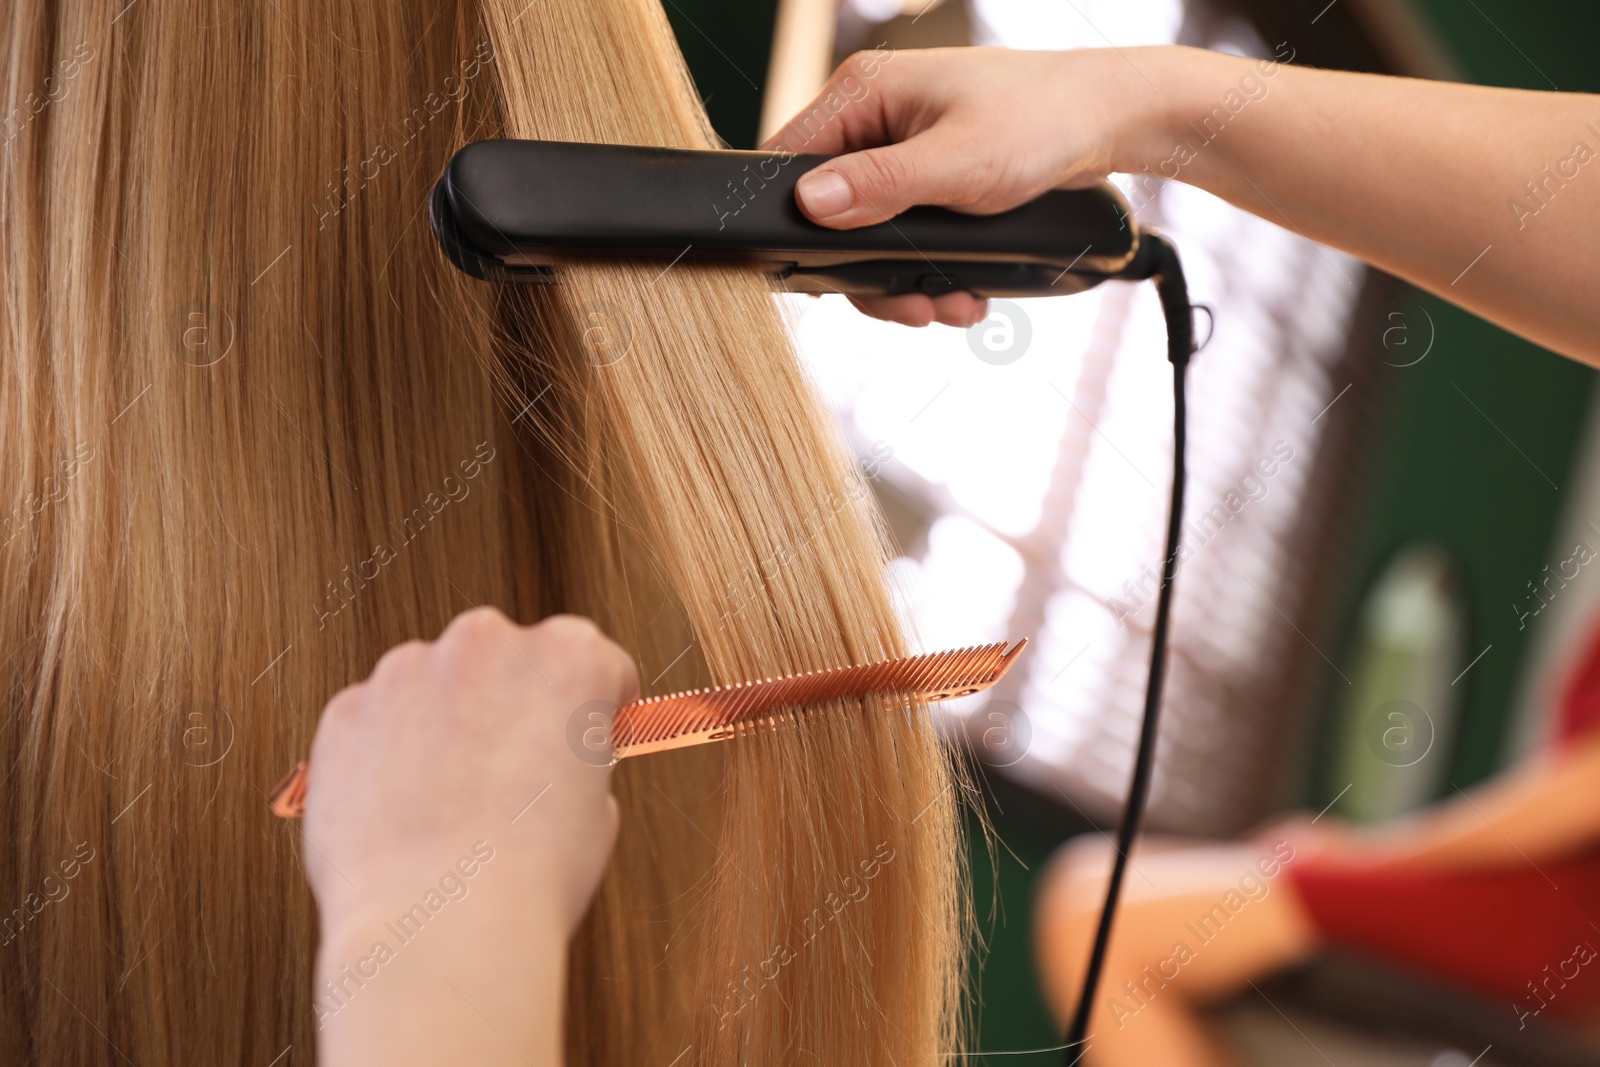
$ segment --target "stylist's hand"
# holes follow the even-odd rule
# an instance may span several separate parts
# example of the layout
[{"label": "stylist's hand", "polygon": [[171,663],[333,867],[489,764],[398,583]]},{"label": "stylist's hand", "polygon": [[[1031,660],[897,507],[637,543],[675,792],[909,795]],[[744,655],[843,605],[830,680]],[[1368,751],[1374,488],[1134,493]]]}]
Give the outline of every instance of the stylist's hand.
[{"label": "stylist's hand", "polygon": [[[375,1062],[378,1051],[404,1062],[494,1062],[511,1051],[483,1018],[513,1040],[519,1058],[558,1056],[560,994],[566,945],[598,885],[619,826],[606,752],[575,751],[568,739],[569,721],[592,701],[609,710],[638,696],[637,671],[627,655],[586,620],[563,615],[523,628],[490,607],[457,616],[434,643],[409,642],[382,657],[369,679],[338,694],[324,711],[311,751],[309,790],[304,817],[306,871],[319,907],[318,1007],[322,1063]],[[366,977],[344,1000],[324,995],[324,981],[339,985],[346,969]],[[393,951],[392,961],[375,961],[372,948],[381,940]],[[418,934],[401,922],[418,914]]]},{"label": "stylist's hand", "polygon": [[[1159,141],[1167,103],[1158,87],[1188,50],[1164,48],[1051,52],[992,49],[945,49],[860,53],[841,65],[815,101],[766,143],[765,148],[839,156],[801,177],[796,190],[799,206],[813,222],[847,229],[880,222],[921,203],[988,215],[1015,207],[1052,188],[1086,188],[1114,171],[1137,171]],[[867,313],[917,327],[933,321],[965,328],[985,317],[984,301],[960,291],[934,298],[919,294],[854,300]]]}]

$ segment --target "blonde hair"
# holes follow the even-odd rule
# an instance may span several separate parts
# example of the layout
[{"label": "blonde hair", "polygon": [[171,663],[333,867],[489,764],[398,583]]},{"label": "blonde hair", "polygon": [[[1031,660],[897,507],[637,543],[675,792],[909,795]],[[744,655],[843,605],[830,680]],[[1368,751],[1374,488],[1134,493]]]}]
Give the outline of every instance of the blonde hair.
[{"label": "blonde hair", "polygon": [[[433,636],[460,609],[491,602],[525,623],[559,610],[589,614],[636,655],[648,692],[878,658],[904,651],[865,489],[805,379],[761,277],[731,268],[618,264],[567,270],[562,286],[490,287],[454,272],[436,250],[422,204],[450,152],[469,140],[499,135],[711,148],[716,144],[655,0],[382,4],[365,0],[280,0],[261,6],[186,0],[11,4],[6,19],[0,194],[4,443],[0,616],[8,675],[0,803],[8,817],[0,865],[0,1057],[7,1062],[266,1062],[289,1046],[306,1063],[325,1001],[310,983],[316,918],[299,866],[297,828],[268,818],[263,792],[308,747],[322,703],[400,640]],[[604,885],[572,948],[567,1039],[569,1064],[933,1063],[957,1048],[964,930],[956,774],[923,715],[855,705],[816,713],[802,730],[623,762],[613,776],[624,828]]]}]

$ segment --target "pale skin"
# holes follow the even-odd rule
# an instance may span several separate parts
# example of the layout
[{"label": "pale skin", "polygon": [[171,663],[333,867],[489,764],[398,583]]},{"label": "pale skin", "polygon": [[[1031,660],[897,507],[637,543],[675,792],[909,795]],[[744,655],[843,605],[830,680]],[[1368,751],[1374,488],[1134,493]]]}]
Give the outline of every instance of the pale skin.
[{"label": "pale skin", "polygon": [[[325,1066],[463,1063],[551,1067],[561,1062],[566,947],[598,885],[618,829],[618,808],[609,791],[609,767],[576,756],[566,735],[571,714],[591,701],[625,704],[639,694],[635,666],[626,654],[586,620],[559,615],[532,627],[520,627],[491,607],[461,614],[434,643],[410,642],[388,651],[367,681],[338,693],[323,713],[309,759],[312,782],[304,818],[306,870],[318,904],[321,936],[317,960],[318,1062]],[[447,902],[404,944],[392,926],[450,874]],[[372,951],[381,940],[394,952],[380,963]],[[330,998],[323,983],[343,980],[344,992]],[[344,968],[366,973],[359,986]]]},{"label": "pale skin", "polygon": [[[837,156],[798,182],[797,203],[817,223],[846,229],[879,222],[917,204],[934,204],[980,215],[1009,209],[1051,188],[1087,187],[1114,172],[1164,177],[1198,186],[1246,210],[1363,259],[1554,351],[1600,367],[1600,241],[1600,96],[1531,92],[1304,69],[1184,48],[1159,47],[1063,53],[960,49],[861,55],[840,67],[816,101],[770,139],[766,147]],[[1215,904],[1277,843],[1338,863],[1434,871],[1502,869],[1564,858],[1600,842],[1600,737],[1563,752],[1538,755],[1487,785],[1391,825],[1356,831],[1328,817],[1294,816],[1243,844],[1204,845],[1149,839],[1135,850],[1103,979],[1103,1000],[1169,962],[1186,924]],[[1247,981],[1308,957],[1318,936],[1287,878],[1281,875],[1131,1017],[1098,1008],[1090,1024],[1089,1064],[1212,1067],[1230,1062],[1200,1021],[1199,1008],[1244,988]],[[1073,1012],[1111,858],[1108,842],[1088,837],[1064,848],[1042,879],[1034,918],[1039,971],[1048,1002],[1063,1026]],[[869,314],[911,325],[970,325],[984,318],[984,303],[967,293],[855,300]],[[1208,137],[1198,130],[1218,106],[1226,109]]]},{"label": "pale skin", "polygon": [[[1600,99],[1339,74],[1278,65],[1270,77],[1247,60],[1175,47],[1062,53],[947,50],[879,56],[865,94],[858,60],[841,67],[828,91],[852,76],[851,102],[813,133],[790,127],[772,140],[792,150],[840,156],[799,183],[800,207],[820,224],[845,227],[874,223],[919,203],[992,214],[1053,188],[1090,185],[1113,171],[1170,175],[1174,147],[1252,71],[1268,88],[1174,176],[1399,275],[1551,349],[1600,366],[1600,303],[1591,299],[1600,261],[1600,159],[1533,199],[1523,186],[1571,157],[1576,141],[1600,150]],[[568,715],[590,699],[624,703],[639,691],[632,662],[588,623],[563,616],[527,629],[488,609],[460,617],[435,644],[403,644],[326,708],[311,755],[313,788],[305,817],[306,865],[321,917],[318,983],[369,957],[375,939],[482,840],[495,850],[470,878],[470,894],[449,904],[321,1024],[318,1053],[321,1064],[560,1063],[566,945],[596,888],[618,825],[607,772],[575,757],[565,741]],[[1291,842],[1299,858],[1323,850],[1347,860],[1457,869],[1560,857],[1600,838],[1600,740],[1561,755],[1540,757],[1462,799],[1374,832],[1292,821],[1248,844],[1199,848],[1151,841],[1138,850],[1106,976],[1112,988],[1169,954],[1173,930],[1213,903],[1279,839]],[[1311,951],[1316,937],[1283,875],[1123,1028],[1096,1016],[1092,1063],[1223,1064],[1195,1008]],[[1068,1016],[1106,866],[1105,849],[1085,844],[1065,851],[1044,881],[1036,921],[1043,982],[1058,1016]],[[978,299],[962,293],[859,301],[870,313],[914,325],[967,325],[983,316]],[[1539,210],[1519,219],[1506,204],[1518,195]]]},{"label": "pale skin", "polygon": [[[842,156],[810,172],[798,183],[798,204],[815,222],[844,229],[876,222],[921,203],[981,214],[1009,209],[1052,187],[1087,187],[1114,172],[1172,177],[1367,261],[1555,351],[1600,366],[1600,310],[1592,296],[1600,268],[1600,159],[1580,164],[1571,158],[1578,141],[1599,153],[1600,96],[1501,89],[1307,69],[1186,48],[1157,47],[1056,53],[954,48],[857,57],[839,68],[815,104],[770,139],[767,147]],[[870,313],[914,325],[969,325],[980,309],[974,297],[960,292],[934,300],[920,295],[860,301]],[[1207,144],[1194,130],[1232,94],[1248,101]],[[1544,166],[1576,176],[1549,182],[1542,201],[1528,194],[1526,182],[1545,181]],[[825,122],[804,122],[830,95],[849,101]],[[1173,158],[1180,142],[1192,146],[1193,159]],[[1520,196],[1529,213],[1513,213],[1507,203]]]}]

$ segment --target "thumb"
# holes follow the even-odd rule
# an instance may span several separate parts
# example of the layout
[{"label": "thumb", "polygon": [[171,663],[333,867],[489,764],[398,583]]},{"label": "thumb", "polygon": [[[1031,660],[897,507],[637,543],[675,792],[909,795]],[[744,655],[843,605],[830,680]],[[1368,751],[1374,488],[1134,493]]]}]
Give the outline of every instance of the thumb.
[{"label": "thumb", "polygon": [[850,153],[831,159],[801,176],[796,187],[797,204],[812,221],[835,228],[847,229],[883,222],[918,204],[963,205],[982,200],[968,154],[954,149],[932,129],[899,143]]}]

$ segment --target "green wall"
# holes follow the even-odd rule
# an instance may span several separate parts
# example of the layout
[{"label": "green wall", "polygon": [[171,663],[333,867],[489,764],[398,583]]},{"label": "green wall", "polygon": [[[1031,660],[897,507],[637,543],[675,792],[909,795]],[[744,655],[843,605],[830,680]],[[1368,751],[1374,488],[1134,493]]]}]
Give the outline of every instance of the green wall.
[{"label": "green wall", "polygon": [[[1063,1039],[1045,1008],[1035,976],[1029,933],[1034,880],[1052,853],[1072,833],[1029,816],[1012,801],[989,805],[989,818],[996,837],[992,849],[977,818],[968,818],[969,854],[978,937],[972,953],[972,973],[976,980],[970,1007],[977,1027],[972,1048],[990,1053],[1052,1048]],[[1061,1062],[1060,1053],[1033,1056],[973,1057],[962,1062],[980,1067],[985,1064],[1029,1065]]]},{"label": "green wall", "polygon": [[765,81],[776,12],[776,0],[663,0],[663,5],[716,131],[731,148],[747,149],[755,147],[761,104],[761,87]]},{"label": "green wall", "polygon": [[[1418,538],[1441,543],[1458,558],[1469,607],[1467,660],[1490,649],[1462,679],[1463,719],[1451,781],[1463,788],[1496,770],[1531,629],[1521,630],[1511,605],[1527,601],[1527,584],[1555,559],[1551,543],[1571,469],[1596,372],[1506,333],[1431,296],[1416,293],[1403,321],[1418,335],[1430,317],[1438,333],[1430,354],[1413,368],[1381,368],[1391,410],[1378,438],[1350,596],[1351,603],[1398,548]],[[1416,4],[1470,82],[1532,89],[1600,91],[1600,6],[1586,0],[1421,0]],[[1325,803],[1344,785],[1321,778],[1311,799]]]}]

